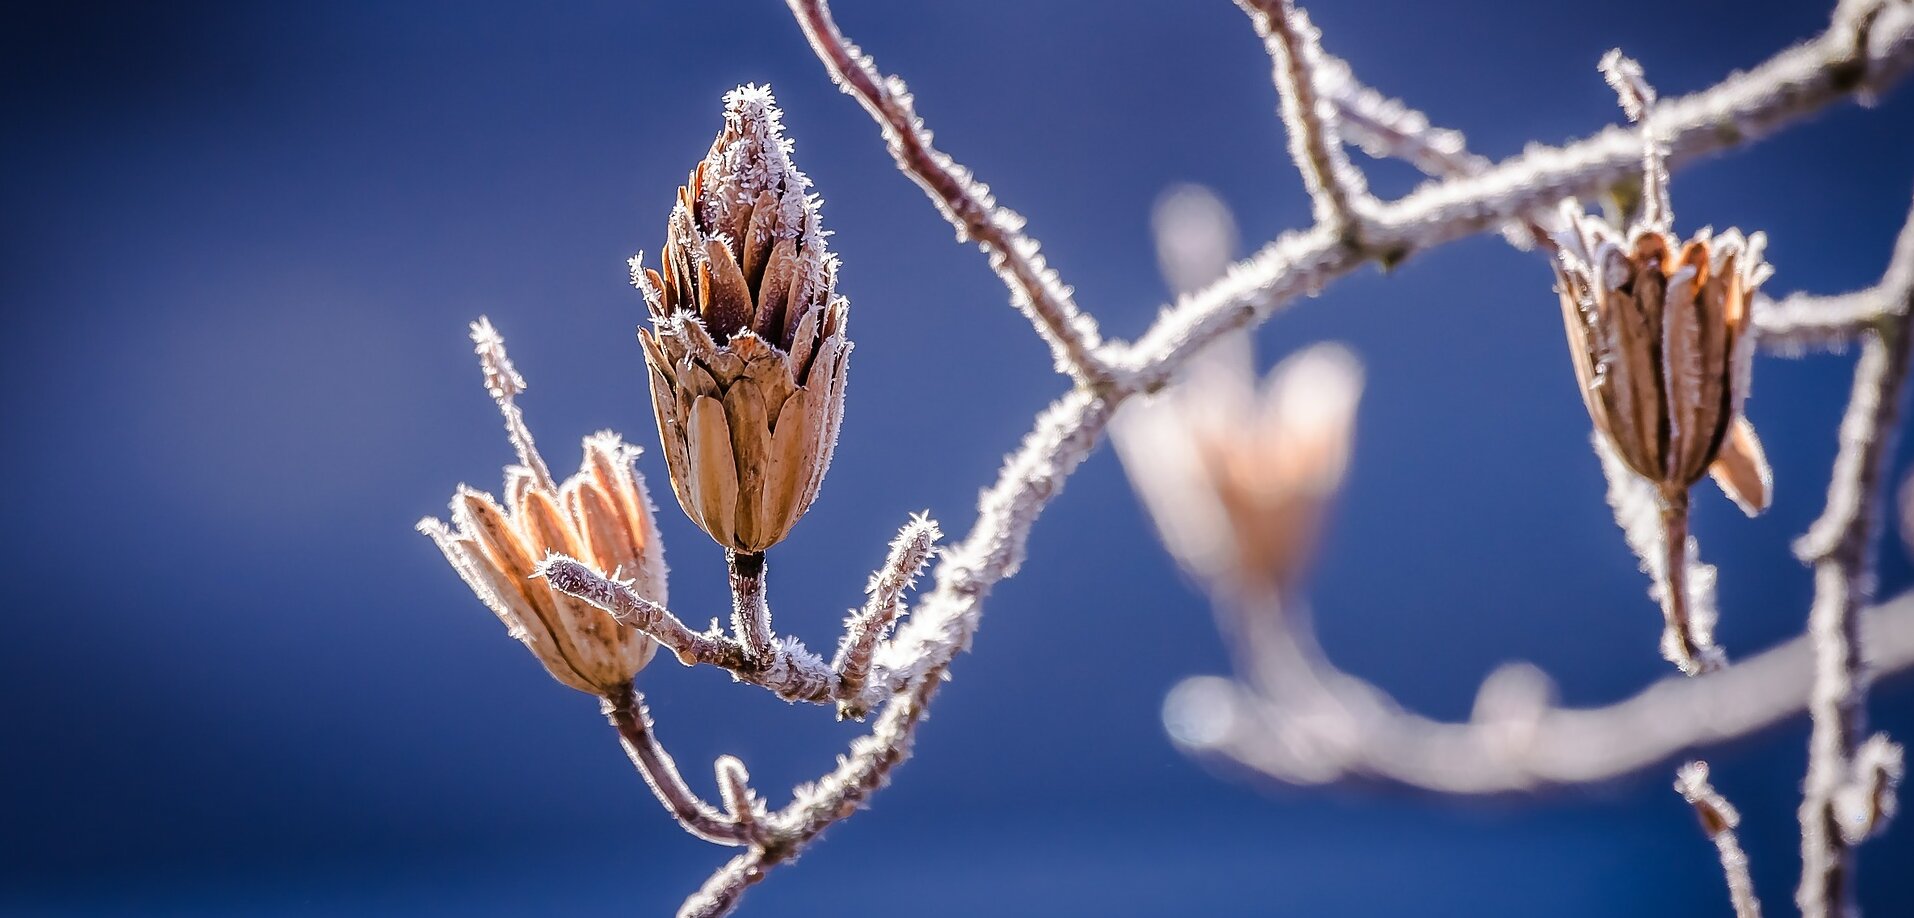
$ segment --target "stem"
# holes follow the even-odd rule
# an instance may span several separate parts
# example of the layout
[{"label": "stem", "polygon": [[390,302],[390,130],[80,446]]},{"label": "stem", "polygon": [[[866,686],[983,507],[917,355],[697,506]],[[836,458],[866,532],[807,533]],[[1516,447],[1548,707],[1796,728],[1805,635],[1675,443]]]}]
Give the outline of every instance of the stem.
[{"label": "stem", "polygon": [[1663,653],[1687,675],[1696,675],[1709,669],[1712,642],[1698,632],[1691,607],[1688,589],[1688,563],[1687,546],[1690,496],[1686,488],[1663,485],[1661,489],[1660,515],[1664,552],[1663,563],[1662,603],[1666,629],[1663,640]]}]

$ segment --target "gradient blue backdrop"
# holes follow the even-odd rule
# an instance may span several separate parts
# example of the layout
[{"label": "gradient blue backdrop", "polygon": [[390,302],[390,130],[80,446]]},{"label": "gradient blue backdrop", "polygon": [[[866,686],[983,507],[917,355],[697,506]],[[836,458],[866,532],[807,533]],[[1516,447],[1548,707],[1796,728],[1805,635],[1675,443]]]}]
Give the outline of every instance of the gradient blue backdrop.
[{"label": "gradient blue backdrop", "polygon": [[[412,529],[463,481],[493,489],[508,450],[463,336],[467,320],[489,313],[532,383],[524,404],[554,464],[571,464],[578,437],[607,425],[654,444],[624,257],[658,245],[674,190],[717,130],[719,95],[741,81],[771,81],[835,235],[858,343],[844,442],[819,504],[772,560],[781,625],[824,646],[905,514],[926,508],[961,533],[977,491],[1058,386],[1043,350],[985,267],[892,167],[866,115],[829,84],[779,3],[74,4],[10,12],[0,36],[1,415],[0,912],[24,914],[666,914],[725,854],[683,835],[647,795],[588,699],[552,683]],[[1113,459],[1099,451],[1040,524],[1025,573],[1003,587],[893,788],[750,897],[751,914],[1726,915],[1714,856],[1660,768],[1617,785],[1534,800],[1437,802],[1384,791],[1253,789],[1211,774],[1172,751],[1157,722],[1161,697],[1181,677],[1225,666],[1201,602],[1155,547]],[[1433,715],[1463,716],[1479,679],[1501,660],[1536,660],[1575,704],[1616,699],[1669,671],[1654,653],[1658,617],[1605,508],[1544,265],[1487,237],[1351,279],[1267,326],[1266,356],[1330,336],[1352,343],[1371,368],[1355,469],[1317,581],[1324,643],[1337,659]],[[1199,180],[1222,190],[1253,242],[1307,221],[1308,205],[1284,153],[1265,56],[1239,11],[1220,0],[844,3],[844,27],[911,84],[942,143],[1027,216],[1055,264],[1115,336],[1136,334],[1164,300],[1145,223],[1150,200],[1169,182]],[[1332,49],[1496,156],[1593,131],[1618,116],[1593,63],[1622,43],[1667,94],[1695,89],[1821,28],[1830,2],[1366,2],[1315,9]],[[1876,277],[1914,188],[1914,97],[1902,92],[1872,111],[1846,105],[1783,137],[1680,173],[1674,191],[1680,223],[1769,229],[1776,290],[1844,291]],[[1724,565],[1725,644],[1748,654],[1800,629],[1810,586],[1786,545],[1817,513],[1852,357],[1760,361],[1752,407],[1778,470],[1777,506],[1755,522],[1704,495],[1697,524],[1708,557]],[[644,674],[665,737],[700,787],[716,754],[738,753],[773,793],[826,769],[854,729],[662,661]],[[1760,889],[1778,911],[1791,900],[1803,723],[1711,751],[1721,788],[1743,809]],[[679,612],[696,621],[723,604],[720,555],[675,509],[649,453]],[[1864,851],[1861,887],[1874,916],[1909,913],[1914,832],[1903,825]],[[1873,702],[1877,724],[1914,739],[1914,682],[1889,679]],[[1899,542],[1888,543],[1884,590],[1911,581]],[[1415,181],[1402,167],[1376,165],[1375,184],[1394,195]]]}]

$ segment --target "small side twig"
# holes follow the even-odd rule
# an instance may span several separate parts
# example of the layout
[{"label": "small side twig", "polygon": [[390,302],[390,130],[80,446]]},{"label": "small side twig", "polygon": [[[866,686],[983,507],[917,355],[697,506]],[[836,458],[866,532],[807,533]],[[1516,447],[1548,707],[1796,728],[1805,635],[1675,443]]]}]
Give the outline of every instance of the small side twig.
[{"label": "small side twig", "polygon": [[1339,137],[1337,107],[1323,98],[1316,83],[1323,64],[1318,30],[1290,0],[1238,0],[1238,4],[1251,18],[1271,57],[1291,152],[1311,196],[1315,220],[1339,233],[1359,232],[1374,203],[1361,172],[1349,160]]},{"label": "small side twig", "polygon": [[872,577],[866,589],[868,596],[865,606],[847,620],[845,633],[832,666],[839,678],[840,716],[861,719],[869,709],[860,697],[867,683],[873,656],[879,642],[904,612],[904,595],[928,562],[941,533],[936,523],[924,515],[918,515],[905,525],[891,545],[887,561]]},{"label": "small side twig", "polygon": [[932,136],[914,110],[911,94],[901,79],[880,74],[871,58],[844,36],[833,19],[827,0],[786,0],[815,52],[842,90],[856,98],[878,124],[898,168],[923,189],[941,213],[958,231],[960,240],[974,240],[988,255],[992,266],[1009,288],[1015,305],[1027,314],[1052,350],[1058,370],[1093,388],[1110,382],[1111,369],[1098,353],[1100,338],[1095,321],[1077,307],[1070,292],[1041,254],[1038,242],[1023,233],[1024,218],[997,203],[987,187],[966,168],[932,145]]},{"label": "small side twig", "polygon": [[1704,761],[1692,761],[1678,770],[1674,788],[1694,809],[1707,836],[1716,846],[1727,883],[1736,918],[1761,918],[1761,908],[1749,870],[1748,858],[1740,845],[1736,832],[1740,819],[1739,812],[1709,783],[1709,767]]},{"label": "small side twig", "polygon": [[733,756],[723,755],[714,762],[714,769],[727,819],[735,825],[741,838],[753,844],[761,844],[765,836],[762,821],[764,813],[762,803],[749,785],[749,775],[741,760]]}]

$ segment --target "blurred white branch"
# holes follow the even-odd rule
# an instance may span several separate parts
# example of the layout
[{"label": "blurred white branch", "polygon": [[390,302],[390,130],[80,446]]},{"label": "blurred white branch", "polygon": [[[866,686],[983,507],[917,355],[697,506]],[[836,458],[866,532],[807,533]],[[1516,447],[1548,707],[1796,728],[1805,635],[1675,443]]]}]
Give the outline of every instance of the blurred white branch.
[{"label": "blurred white branch", "polygon": [[[1406,710],[1376,686],[1339,670],[1312,650],[1302,656],[1322,694],[1302,700],[1274,697],[1260,687],[1213,676],[1191,678],[1177,687],[1166,702],[1164,716],[1172,739],[1189,754],[1243,768],[1283,783],[1311,785],[1343,781],[1376,781],[1439,794],[1493,795],[1614,781],[1668,761],[1681,754],[1758,733],[1806,710],[1814,666],[1814,637],[1803,635],[1702,677],[1666,677],[1628,699],[1593,708],[1564,708],[1555,703],[1552,680],[1531,665],[1514,663],[1497,671],[1481,686],[1471,721],[1455,723],[1432,720]],[[1881,674],[1914,669],[1914,592],[1860,616],[1870,667]],[[1246,620],[1267,622],[1280,618],[1263,609],[1241,613]]]}]

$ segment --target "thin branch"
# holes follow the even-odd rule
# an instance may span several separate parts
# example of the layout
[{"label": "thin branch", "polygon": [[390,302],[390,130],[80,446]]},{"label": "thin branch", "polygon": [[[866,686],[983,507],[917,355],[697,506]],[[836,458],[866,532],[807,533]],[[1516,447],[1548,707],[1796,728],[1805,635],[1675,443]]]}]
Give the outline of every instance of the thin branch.
[{"label": "thin branch", "polygon": [[1792,295],[1778,302],[1764,298],[1756,302],[1754,318],[1761,345],[1767,348],[1792,353],[1844,344],[1871,327],[1906,312],[1910,298],[1914,298],[1914,209],[1897,237],[1888,266],[1878,284],[1864,290],[1833,296]]},{"label": "thin branch", "polygon": [[704,801],[685,784],[670,756],[657,741],[642,695],[628,685],[602,701],[602,709],[617,730],[629,757],[657,798],[692,835],[719,844],[736,845],[745,844],[745,836],[737,824]]},{"label": "thin branch", "polygon": [[1815,676],[1810,697],[1812,721],[1808,767],[1801,810],[1803,875],[1796,901],[1805,918],[1837,918],[1848,914],[1853,888],[1854,848],[1841,829],[1840,800],[1851,780],[1856,751],[1866,727],[1865,699],[1869,674],[1863,663],[1860,623],[1855,611],[1869,601],[1875,584],[1873,548],[1881,529],[1881,506],[1911,357],[1906,300],[1898,314],[1880,323],[1864,339],[1848,409],[1840,427],[1840,444],[1824,514],[1796,544],[1796,553],[1814,568],[1815,598],[1809,615],[1809,631],[1815,641]]},{"label": "thin branch", "polygon": [[887,781],[891,771],[908,758],[916,729],[943,677],[942,670],[928,674],[910,690],[893,698],[871,733],[853,742],[848,756],[841,757],[837,768],[813,784],[798,787],[790,804],[762,820],[764,839],[722,866],[681,907],[678,918],[715,918],[732,913],[748,889],[763,879],[770,867],[794,859],[827,828],[862,806]]},{"label": "thin branch", "polygon": [[[1628,699],[1592,709],[1558,707],[1547,675],[1524,663],[1503,668],[1482,684],[1472,720],[1451,724],[1406,711],[1377,686],[1340,671],[1319,656],[1310,661],[1314,681],[1328,692],[1305,706],[1221,677],[1196,677],[1175,687],[1163,712],[1172,739],[1188,754],[1238,766],[1284,783],[1309,785],[1365,779],[1445,795],[1494,795],[1610,782],[1658,765],[1682,753],[1753,735],[1805,710],[1813,671],[1813,638],[1804,634],[1704,677],[1668,676]],[[1914,591],[1862,615],[1869,665],[1878,673],[1899,673],[1914,668]],[[1252,610],[1238,617],[1250,623],[1270,616]]]},{"label": "thin branch", "polygon": [[520,464],[528,470],[540,486],[556,493],[557,485],[547,465],[538,451],[520,408],[516,404],[515,397],[526,389],[526,381],[510,360],[502,337],[486,316],[470,324],[470,337],[480,361],[485,386],[502,414],[509,438],[519,458]]},{"label": "thin branch", "polygon": [[1022,232],[1024,218],[997,204],[986,185],[976,180],[971,171],[932,146],[932,136],[914,110],[912,98],[901,78],[879,74],[872,59],[843,35],[832,17],[827,0],[788,0],[788,4],[815,52],[841,89],[856,98],[875,120],[898,167],[924,190],[943,215],[957,230],[960,240],[974,240],[988,255],[992,267],[1009,287],[1014,304],[1027,315],[1052,349],[1057,369],[1092,387],[1110,382],[1110,369],[1098,353],[1100,337],[1094,319],[1079,310],[1069,290],[1041,256],[1039,243]]},{"label": "thin branch", "polygon": [[587,565],[563,556],[552,556],[541,563],[536,575],[545,577],[554,588],[583,600],[603,610],[624,625],[640,630],[674,653],[684,665],[706,664],[725,669],[740,681],[765,687],[786,700],[825,704],[837,697],[836,676],[817,657],[792,638],[773,642],[768,656],[752,656],[739,641],[717,631],[693,632],[667,609],[637,594],[628,584],[601,576]]},{"label": "thin branch", "polygon": [[1687,533],[1688,493],[1664,493],[1627,466],[1602,434],[1592,433],[1591,440],[1607,483],[1607,500],[1625,540],[1651,578],[1651,593],[1663,609],[1664,629],[1660,645],[1663,656],[1688,675],[1711,671],[1726,663],[1726,653],[1714,642],[1713,633],[1718,616],[1715,567],[1701,562],[1698,541]]},{"label": "thin branch", "polygon": [[1288,0],[1237,0],[1239,6],[1249,15],[1272,60],[1274,81],[1280,95],[1282,116],[1288,134],[1290,150],[1311,196],[1315,220],[1340,233],[1359,232],[1366,214],[1375,208],[1362,173],[1350,162],[1339,138],[1337,108],[1322,97],[1316,82],[1323,65],[1319,30]]},{"label": "thin branch", "polygon": [[936,523],[923,514],[912,518],[893,541],[885,564],[873,575],[866,589],[868,599],[863,609],[850,616],[832,668],[839,676],[839,694],[845,701],[840,706],[840,717],[861,718],[867,711],[860,697],[866,684],[877,645],[904,612],[903,596],[929,561],[941,533]]},{"label": "thin branch", "polygon": [[[1358,81],[1345,60],[1324,54],[1315,82],[1324,99],[1336,108],[1341,136],[1376,159],[1400,158],[1432,178],[1467,177],[1491,169],[1494,161],[1468,151],[1462,132],[1434,126],[1425,114]],[[1552,221],[1556,206],[1549,202],[1503,227],[1503,235],[1516,249],[1527,251],[1538,242],[1537,227]]]},{"label": "thin branch", "polygon": [[1693,761],[1682,767],[1678,772],[1674,787],[1695,810],[1705,833],[1716,846],[1727,883],[1736,918],[1761,918],[1761,908],[1749,870],[1748,858],[1740,845],[1736,832],[1740,819],[1739,813],[1709,782],[1709,768],[1705,762]]}]

